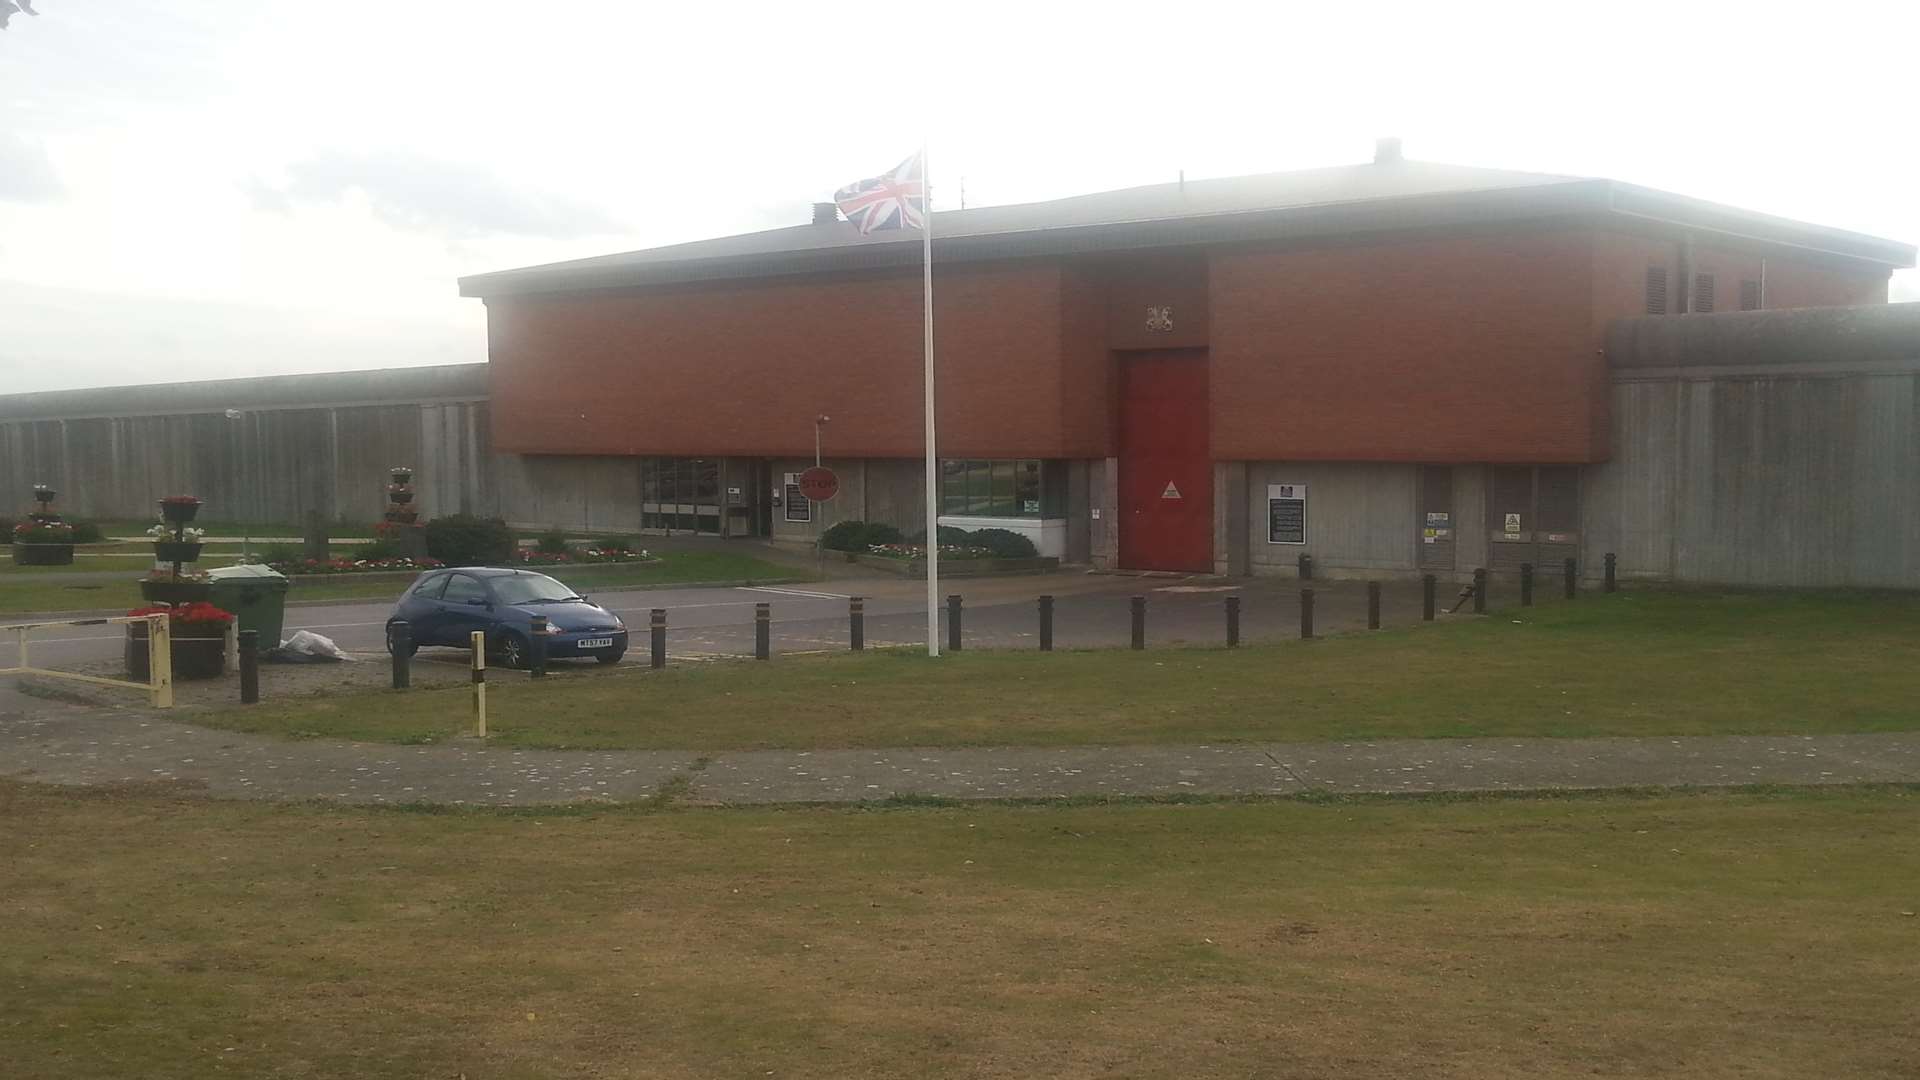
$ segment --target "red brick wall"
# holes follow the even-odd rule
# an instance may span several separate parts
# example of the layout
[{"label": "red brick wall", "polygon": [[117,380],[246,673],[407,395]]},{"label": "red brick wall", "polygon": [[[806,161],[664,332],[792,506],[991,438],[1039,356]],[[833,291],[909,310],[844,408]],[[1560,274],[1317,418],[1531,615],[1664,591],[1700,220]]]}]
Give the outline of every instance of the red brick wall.
[{"label": "red brick wall", "polygon": [[[1821,306],[1845,306],[1886,302],[1889,270],[1862,264],[1845,264],[1783,248],[1772,253],[1696,244],[1693,254],[1693,272],[1714,274],[1714,312],[1739,311],[1741,281],[1762,281],[1764,259],[1764,308],[1769,309]],[[1601,330],[1612,317],[1645,315],[1645,273],[1647,266],[1665,266],[1669,273],[1669,313],[1680,312],[1680,243],[1674,239],[1602,230],[1596,233],[1596,315]]]},{"label": "red brick wall", "polygon": [[[922,447],[922,332],[920,277],[913,272],[733,283],[571,296],[496,298],[488,303],[495,446],[519,453],[626,454],[811,455],[814,416],[827,413],[826,450],[837,457],[918,457]],[[1065,385],[1063,359],[1062,273],[1055,265],[1028,264],[941,269],[936,280],[936,351],[942,453],[957,456],[1095,457],[1108,452],[1104,388]]]},{"label": "red brick wall", "polygon": [[1567,229],[1505,232],[1378,244],[1216,254],[1211,265],[1212,456],[1217,460],[1326,460],[1450,462],[1587,462],[1605,456],[1605,434],[1591,400],[1604,372],[1595,348],[1590,231]]}]

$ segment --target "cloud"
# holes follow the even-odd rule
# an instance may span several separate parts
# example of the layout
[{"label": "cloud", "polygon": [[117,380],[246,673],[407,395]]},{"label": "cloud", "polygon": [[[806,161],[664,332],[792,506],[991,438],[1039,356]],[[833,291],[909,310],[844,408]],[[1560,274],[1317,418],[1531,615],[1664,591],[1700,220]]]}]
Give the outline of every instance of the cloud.
[{"label": "cloud", "polygon": [[47,202],[61,197],[65,189],[42,145],[0,130],[0,199],[27,202]]},{"label": "cloud", "polygon": [[359,154],[326,152],[288,166],[286,184],[277,188],[256,178],[243,187],[258,210],[286,213],[299,204],[335,204],[355,193],[364,198],[377,219],[400,229],[441,232],[456,237],[507,235],[562,239],[621,231],[620,223],[592,204],[574,198],[518,187],[485,168],[398,152]]}]

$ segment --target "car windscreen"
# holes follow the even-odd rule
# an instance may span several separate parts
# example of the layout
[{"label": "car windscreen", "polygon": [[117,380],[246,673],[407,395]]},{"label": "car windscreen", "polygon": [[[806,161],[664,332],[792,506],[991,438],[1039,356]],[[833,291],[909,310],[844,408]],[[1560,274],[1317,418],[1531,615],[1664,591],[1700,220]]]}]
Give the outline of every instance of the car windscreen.
[{"label": "car windscreen", "polygon": [[538,574],[517,574],[492,578],[491,584],[497,601],[504,604],[516,604],[573,599],[576,595],[569,587],[547,576]]}]

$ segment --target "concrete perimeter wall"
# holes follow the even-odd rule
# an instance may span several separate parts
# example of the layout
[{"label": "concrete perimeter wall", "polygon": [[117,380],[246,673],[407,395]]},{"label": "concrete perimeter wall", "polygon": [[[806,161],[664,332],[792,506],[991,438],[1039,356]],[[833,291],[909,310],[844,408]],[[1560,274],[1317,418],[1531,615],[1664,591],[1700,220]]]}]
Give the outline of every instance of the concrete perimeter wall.
[{"label": "concrete perimeter wall", "polygon": [[201,496],[206,519],[299,524],[311,508],[342,524],[363,525],[379,519],[389,467],[413,466],[420,507],[428,516],[463,511],[493,512],[498,503],[496,464],[489,448],[486,367],[479,365],[263,378],[17,395],[0,398],[0,517],[26,511],[33,482],[46,482],[60,491],[59,508],[73,518],[144,519],[155,516],[157,498],[175,493]]},{"label": "concrete perimeter wall", "polygon": [[1612,372],[1613,460],[1587,470],[1585,481],[1585,562],[1594,567],[1605,551],[1615,551],[1623,575],[1706,583],[1920,587],[1920,304],[1632,318],[1614,323],[1607,348]]}]

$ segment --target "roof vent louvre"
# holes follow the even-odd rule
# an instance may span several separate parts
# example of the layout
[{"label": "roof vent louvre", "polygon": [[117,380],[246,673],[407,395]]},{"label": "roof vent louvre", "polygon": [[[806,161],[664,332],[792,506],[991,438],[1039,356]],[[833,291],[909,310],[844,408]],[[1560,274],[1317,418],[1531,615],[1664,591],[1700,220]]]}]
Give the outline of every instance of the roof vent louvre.
[{"label": "roof vent louvre", "polygon": [[811,223],[817,225],[834,223],[840,219],[837,204],[830,202],[814,202],[813,206]]},{"label": "roof vent louvre", "polygon": [[1402,144],[1401,138],[1396,137],[1377,138],[1374,159],[1374,164],[1388,164],[1403,161]]}]

